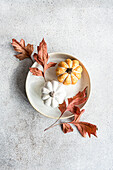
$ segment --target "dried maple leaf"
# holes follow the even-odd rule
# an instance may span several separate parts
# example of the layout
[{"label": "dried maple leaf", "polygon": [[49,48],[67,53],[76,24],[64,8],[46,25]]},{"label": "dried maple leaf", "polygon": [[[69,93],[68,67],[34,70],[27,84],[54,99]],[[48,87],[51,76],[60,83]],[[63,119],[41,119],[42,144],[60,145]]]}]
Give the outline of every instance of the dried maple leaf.
[{"label": "dried maple leaf", "polygon": [[61,104],[59,104],[59,107],[58,107],[61,112],[61,114],[57,120],[49,127],[44,130],[47,130],[53,126],[54,126],[55,123],[58,122],[58,121],[62,116],[64,113],[64,112],[69,111],[73,113],[74,115],[75,111],[74,108],[75,110],[75,105],[79,105],[85,103],[87,100],[87,86],[84,90],[78,93],[72,98],[68,98],[68,105],[66,108],[66,102],[65,101]]},{"label": "dried maple leaf", "polygon": [[37,68],[29,68],[31,73],[34,75],[39,76],[43,76],[44,78],[44,75],[42,71]]},{"label": "dried maple leaf", "polygon": [[39,45],[38,47],[37,45],[37,48],[38,54],[34,53],[33,58],[34,56],[35,61],[43,67],[44,79],[45,77],[45,72],[48,68],[53,67],[58,63],[55,63],[51,62],[47,63],[49,58],[47,51],[47,45],[44,39],[43,39]]},{"label": "dried maple leaf", "polygon": [[64,133],[68,133],[73,131],[73,129],[70,124],[66,123],[63,123],[63,131]]},{"label": "dried maple leaf", "polygon": [[75,122],[71,123],[74,124],[77,128],[83,137],[86,137],[86,133],[88,133],[89,137],[91,137],[91,133],[92,134],[97,137],[96,132],[97,128],[96,125],[90,124],[92,123],[84,122]]},{"label": "dried maple leaf", "polygon": [[31,60],[31,55],[33,51],[34,50],[33,45],[29,44],[28,43],[26,47],[25,44],[25,42],[22,38],[19,43],[16,39],[12,39],[12,43],[11,43],[14,48],[14,50],[18,52],[20,54],[18,54],[14,56],[20,60],[22,60],[26,58],[30,58]]},{"label": "dried maple leaf", "polygon": [[91,137],[91,133],[92,134],[97,137],[96,132],[97,128],[96,125],[90,124],[92,123],[84,122],[80,122],[80,118],[82,114],[83,114],[85,110],[84,109],[80,111],[80,110],[77,106],[74,114],[74,120],[70,122],[67,122],[73,124],[77,127],[77,128],[79,132],[80,132],[83,137],[86,137],[87,132],[90,138]]}]

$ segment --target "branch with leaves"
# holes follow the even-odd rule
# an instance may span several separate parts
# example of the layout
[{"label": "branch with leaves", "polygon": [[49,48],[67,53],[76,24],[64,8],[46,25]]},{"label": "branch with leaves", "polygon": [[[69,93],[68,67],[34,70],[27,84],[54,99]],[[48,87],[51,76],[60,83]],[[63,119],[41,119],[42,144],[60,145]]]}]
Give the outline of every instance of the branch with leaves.
[{"label": "branch with leaves", "polygon": [[49,62],[48,64],[48,62],[49,56],[47,52],[47,45],[44,39],[43,39],[39,45],[40,46],[37,46],[38,55],[37,53],[34,53],[33,58],[34,56],[35,61],[43,67],[43,71],[42,71],[37,68],[30,68],[30,72],[34,73],[32,74],[38,76],[43,76],[46,82],[45,75],[45,73],[48,68],[53,67],[58,63]]}]

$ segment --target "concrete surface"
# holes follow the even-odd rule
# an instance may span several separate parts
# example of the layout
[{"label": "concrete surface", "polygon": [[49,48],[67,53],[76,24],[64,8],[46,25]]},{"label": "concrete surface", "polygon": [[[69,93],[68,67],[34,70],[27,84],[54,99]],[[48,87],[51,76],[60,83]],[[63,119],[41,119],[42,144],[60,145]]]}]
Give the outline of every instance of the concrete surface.
[{"label": "concrete surface", "polygon": [[[1,0],[0,3],[0,170],[81,170],[113,170],[113,106],[113,22],[113,0],[91,0],[75,0],[61,0],[42,0],[25,0]],[[92,137],[91,139],[82,137],[75,128],[74,132],[69,134],[64,135],[59,126],[46,132],[42,131],[54,121],[41,115],[33,109],[26,98],[24,86],[26,76],[31,62],[27,60],[20,62],[13,56],[15,53],[10,44],[12,38],[19,40],[22,38],[26,40],[27,43],[32,43],[36,46],[44,37],[48,44],[48,52],[63,52],[70,53],[78,57],[84,64],[87,68],[91,77],[92,89],[90,99],[85,107],[86,113],[82,116],[82,120],[96,124],[98,127],[98,138]]]}]

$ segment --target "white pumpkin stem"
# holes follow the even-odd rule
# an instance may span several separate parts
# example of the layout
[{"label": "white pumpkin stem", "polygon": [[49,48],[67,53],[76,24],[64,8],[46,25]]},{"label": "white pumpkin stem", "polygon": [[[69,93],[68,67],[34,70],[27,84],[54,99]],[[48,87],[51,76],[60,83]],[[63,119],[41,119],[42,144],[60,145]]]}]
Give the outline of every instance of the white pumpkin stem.
[{"label": "white pumpkin stem", "polygon": [[46,79],[44,75],[44,79],[46,83]]}]

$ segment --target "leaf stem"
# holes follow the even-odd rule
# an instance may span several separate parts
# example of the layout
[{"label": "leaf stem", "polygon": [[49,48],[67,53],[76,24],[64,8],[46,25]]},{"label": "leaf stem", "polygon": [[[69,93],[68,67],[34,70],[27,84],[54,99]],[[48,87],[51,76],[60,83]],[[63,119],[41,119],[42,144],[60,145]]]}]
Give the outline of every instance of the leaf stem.
[{"label": "leaf stem", "polygon": [[54,122],[54,123],[44,130],[45,131],[53,127],[54,125],[55,127],[55,123],[59,121],[57,120],[59,120],[61,116]]},{"label": "leaf stem", "polygon": [[44,130],[45,131],[58,125],[62,125],[64,123],[69,123],[73,124],[73,121],[69,122],[62,122],[58,124],[53,123],[55,124],[53,126],[53,124]]},{"label": "leaf stem", "polygon": [[61,122],[61,123],[53,125],[52,127],[54,127],[58,125],[62,125],[64,123],[73,123],[71,122]]},{"label": "leaf stem", "polygon": [[66,108],[65,112],[62,113],[59,117],[54,123],[44,130],[45,131],[51,128],[55,125],[55,123],[59,122],[58,121],[67,110]]}]

